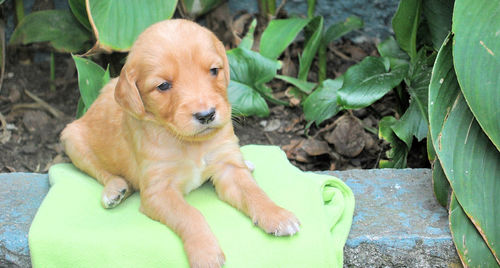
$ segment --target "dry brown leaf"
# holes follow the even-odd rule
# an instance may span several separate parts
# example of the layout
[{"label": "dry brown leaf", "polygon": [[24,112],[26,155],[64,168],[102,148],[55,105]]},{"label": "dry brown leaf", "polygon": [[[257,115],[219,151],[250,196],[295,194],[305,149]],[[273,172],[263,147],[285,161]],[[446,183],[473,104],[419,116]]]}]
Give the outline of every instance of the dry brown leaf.
[{"label": "dry brown leaf", "polygon": [[329,154],[330,150],[328,143],[324,141],[317,140],[317,139],[310,138],[306,140],[305,140],[301,147],[301,149],[305,151],[308,155],[313,156],[317,156],[327,154]]},{"label": "dry brown leaf", "polygon": [[351,116],[344,116],[338,123],[336,127],[333,131],[326,134],[324,138],[331,144],[334,144],[336,151],[340,154],[344,156],[351,157],[355,157],[361,153],[365,146],[365,133],[364,129],[361,125],[357,119]]}]

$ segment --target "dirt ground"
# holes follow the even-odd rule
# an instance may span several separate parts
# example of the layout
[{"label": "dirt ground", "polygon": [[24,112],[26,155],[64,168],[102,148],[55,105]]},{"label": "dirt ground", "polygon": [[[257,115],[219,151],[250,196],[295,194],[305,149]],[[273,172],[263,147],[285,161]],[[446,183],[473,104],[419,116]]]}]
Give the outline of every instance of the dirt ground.
[{"label": "dirt ground", "polygon": [[[66,54],[56,54],[56,71],[55,90],[50,90],[48,55],[38,52],[32,47],[8,49],[5,75],[0,94],[0,172],[46,172],[51,164],[70,161],[64,154],[58,138],[61,131],[67,123],[74,120],[79,95],[76,71],[71,57]],[[386,159],[386,151],[390,148],[388,144],[377,137],[377,123],[383,116],[395,114],[395,104],[393,96],[389,95],[367,108],[349,112],[345,111],[317,126],[313,125],[307,132],[301,106],[289,107],[270,105],[271,114],[268,118],[248,117],[234,119],[235,130],[241,145],[252,144],[268,144],[280,146],[287,154],[292,163],[304,170],[342,170],[356,168],[376,168],[380,159]],[[376,55],[376,50],[373,43],[354,44],[349,41],[342,41],[330,46],[328,50],[328,77],[333,78],[343,73],[349,67],[368,55]],[[425,152],[425,144],[414,143],[414,149],[410,153],[408,163],[410,167],[428,167]],[[270,85],[278,98],[287,99],[287,84],[274,79]],[[289,67],[293,69],[296,58],[292,47]],[[310,80],[316,80],[315,65],[313,65]]]}]

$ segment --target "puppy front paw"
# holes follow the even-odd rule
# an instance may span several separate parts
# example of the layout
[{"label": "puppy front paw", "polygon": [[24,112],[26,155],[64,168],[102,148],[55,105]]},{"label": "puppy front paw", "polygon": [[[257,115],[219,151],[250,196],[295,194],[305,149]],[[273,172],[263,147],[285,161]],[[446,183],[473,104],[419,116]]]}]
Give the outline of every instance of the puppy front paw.
[{"label": "puppy front paw", "polygon": [[190,263],[190,267],[195,268],[217,268],[222,267],[225,263],[225,256],[222,250],[217,242],[214,238],[202,238],[200,237],[193,241],[185,241],[184,246]]},{"label": "puppy front paw", "polygon": [[293,213],[275,205],[274,206],[270,206],[257,212],[257,215],[253,219],[254,224],[258,226],[268,233],[277,236],[290,236],[296,234],[300,229],[300,223],[296,216]]},{"label": "puppy front paw", "polygon": [[114,179],[106,184],[103,190],[101,198],[101,203],[103,207],[108,209],[116,207],[125,198],[129,195],[131,190],[126,182],[122,179]]}]

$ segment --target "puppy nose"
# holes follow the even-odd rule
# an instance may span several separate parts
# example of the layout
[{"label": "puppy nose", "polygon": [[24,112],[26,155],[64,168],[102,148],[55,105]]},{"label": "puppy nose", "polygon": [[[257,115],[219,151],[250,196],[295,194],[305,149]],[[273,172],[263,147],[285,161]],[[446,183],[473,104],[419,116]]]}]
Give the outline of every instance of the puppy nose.
[{"label": "puppy nose", "polygon": [[193,117],[197,120],[202,124],[207,124],[211,122],[215,119],[215,108],[211,108],[211,109],[204,111],[198,112],[193,114]]}]

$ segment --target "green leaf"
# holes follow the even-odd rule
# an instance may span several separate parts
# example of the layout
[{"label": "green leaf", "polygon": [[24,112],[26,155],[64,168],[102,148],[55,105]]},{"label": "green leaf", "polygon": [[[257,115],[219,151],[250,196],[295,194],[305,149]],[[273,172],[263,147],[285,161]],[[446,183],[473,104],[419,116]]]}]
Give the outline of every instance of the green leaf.
[{"label": "green leaf", "polygon": [[382,57],[394,58],[398,59],[409,60],[408,54],[402,50],[401,49],[398,44],[394,38],[394,37],[391,36],[385,40],[377,45],[377,49],[379,53]]},{"label": "green leaf", "polygon": [[186,13],[191,17],[197,17],[207,13],[219,5],[224,1],[222,0],[181,0],[182,3]]},{"label": "green leaf", "polygon": [[[228,91],[229,99],[234,108],[236,113],[247,115],[267,116],[269,112],[266,104],[264,100],[255,96],[266,97],[268,100],[275,101],[271,94],[271,90],[264,85],[275,77],[277,71],[280,67],[279,62],[265,57],[253,51],[241,48],[237,48],[227,51],[227,55],[230,67],[232,82],[238,83],[229,86],[233,88]],[[238,100],[238,98],[244,98],[244,100]],[[251,105],[257,105],[253,108]],[[265,104],[265,110],[263,107]]]},{"label": "green leaf", "polygon": [[450,185],[447,179],[441,166],[440,162],[437,158],[436,160],[433,164],[432,173],[432,181],[433,189],[435,196],[437,200],[443,207],[447,207],[449,195],[451,190]]},{"label": "green leaf", "polygon": [[401,0],[392,21],[392,25],[395,33],[396,39],[402,49],[407,52],[412,60],[415,58],[417,53],[416,44],[417,33],[420,19],[422,0]]},{"label": "green leaf", "polygon": [[423,14],[426,20],[434,49],[437,51],[441,46],[443,42],[451,30],[452,17],[453,11],[454,0],[423,0],[422,4]]},{"label": "green leaf", "polygon": [[177,0],[150,0],[146,2],[135,0],[88,0],[90,11],[91,22],[99,47],[105,50],[128,51],[140,33],[144,31],[149,26],[160,21],[171,18],[175,10],[177,4]]},{"label": "green leaf", "polygon": [[498,0],[492,1],[482,1],[456,0],[453,21],[454,40],[453,47],[453,56],[455,68],[460,86],[469,106],[480,125],[499,151],[500,149],[500,115],[499,111],[500,95],[499,91],[500,83],[500,37],[500,4]]},{"label": "green leaf", "polygon": [[260,53],[267,58],[274,59],[278,58],[281,54],[291,43],[296,37],[299,33],[310,21],[310,19],[294,18],[287,19],[278,19],[272,20],[262,34],[260,42]]},{"label": "green leaf", "polygon": [[78,75],[78,82],[81,95],[81,98],[86,109],[88,109],[98,96],[102,87],[110,80],[109,74],[109,70],[105,70],[101,67],[95,63],[90,60],[76,56],[72,56],[74,61],[77,69]]},{"label": "green leaf", "polygon": [[319,46],[321,42],[323,29],[323,16],[317,16],[311,20],[307,27],[314,33],[309,37],[304,47],[303,54],[299,58],[299,69],[298,78],[302,80],[307,80],[307,76],[313,60],[318,50]]},{"label": "green leaf", "polygon": [[399,66],[393,70],[389,70],[389,60],[386,58],[379,58],[370,56],[365,58],[362,62],[351,67],[347,70],[344,76],[344,83],[342,87],[338,92],[338,101],[345,109],[354,109],[366,107],[381,98],[394,87],[400,84],[407,72],[408,67],[404,65]]},{"label": "green leaf", "polygon": [[228,87],[228,97],[230,102],[232,106],[233,114],[246,116],[251,115],[256,115],[261,117],[265,117],[269,115],[269,109],[265,101],[257,91],[246,85],[235,81],[231,80]]},{"label": "green leaf", "polygon": [[87,109],[85,106],[85,105],[81,97],[80,97],[78,101],[77,107],[76,116],[77,119],[84,115],[86,113]]},{"label": "green leaf", "polygon": [[387,116],[382,118],[379,122],[379,138],[383,138],[391,144],[391,149],[387,153],[387,157],[392,160],[389,161],[385,160],[381,160],[379,164],[380,168],[405,168],[407,165],[407,157],[409,149],[404,142],[400,140],[394,132],[392,128],[397,121],[393,116]]},{"label": "green leaf", "polygon": [[46,10],[34,12],[25,17],[18,25],[11,37],[10,44],[28,44],[38,42],[48,42],[57,50],[61,52],[80,52],[86,48],[86,42],[90,40],[92,34],[84,28],[74,17],[69,10]]},{"label": "green leaf", "polygon": [[452,51],[452,42],[445,41],[437,56],[429,89],[429,119],[433,144],[447,178],[460,204],[490,248],[493,254],[497,256],[500,249],[500,205],[500,185],[499,181],[500,175],[500,153],[494,146],[482,130],[470,110],[460,90],[453,66]]},{"label": "green leaf", "polygon": [[269,59],[253,51],[240,48],[237,48],[227,51],[227,55],[230,66],[231,74],[231,79],[235,81],[249,85],[255,85],[267,83],[275,77],[276,73],[280,66],[280,65],[277,61]]},{"label": "green leaf", "polygon": [[337,103],[337,90],[341,87],[343,82],[341,77],[334,80],[328,79],[322,82],[318,87],[312,94],[307,97],[303,103],[303,107],[305,119],[310,122],[314,122],[318,125],[335,115],[342,109]]},{"label": "green leaf", "polygon": [[423,48],[417,53],[417,58],[410,66],[407,78],[405,81],[408,87],[408,91],[411,97],[411,101],[416,103],[423,118],[428,122],[428,89],[431,77],[432,69],[435,59],[435,53],[431,53],[428,57],[427,49]]},{"label": "green leaf", "polygon": [[498,267],[494,257],[489,250],[488,247],[460,205],[454,194],[452,194],[450,206],[449,218],[450,220],[450,232],[451,230],[453,240],[457,249],[457,252],[461,260],[465,267]]},{"label": "green leaf", "polygon": [[312,91],[317,85],[316,83],[308,82],[309,81],[300,80],[296,78],[282,75],[276,75],[275,79],[276,78],[280,79],[295,86],[296,87],[301,91],[307,94],[310,94]]},{"label": "green leaf", "polygon": [[339,38],[352,31],[363,27],[363,22],[359,17],[355,16],[350,16],[343,22],[336,23],[330,26],[327,30],[325,34],[324,33],[323,41],[327,44]]},{"label": "green leaf", "polygon": [[68,0],[69,5],[71,10],[73,14],[76,18],[88,31],[92,31],[92,27],[88,19],[85,0]]},{"label": "green leaf", "polygon": [[238,47],[250,50],[252,48],[254,41],[254,34],[257,23],[257,19],[253,19],[246,34],[238,46]]},{"label": "green leaf", "polygon": [[419,141],[420,141],[427,136],[428,129],[427,125],[427,121],[425,117],[420,113],[418,106],[415,101],[412,101],[406,111],[403,115],[392,127],[394,132],[408,147],[410,150],[414,135]]}]

